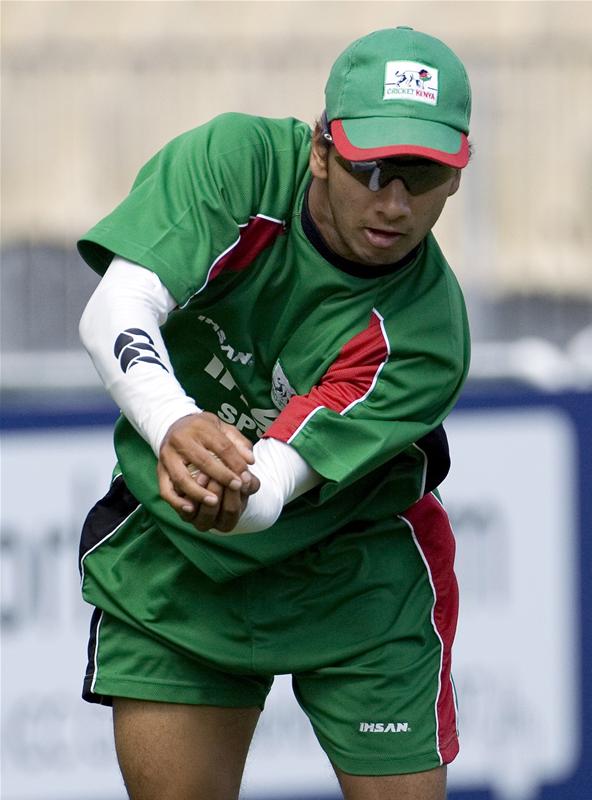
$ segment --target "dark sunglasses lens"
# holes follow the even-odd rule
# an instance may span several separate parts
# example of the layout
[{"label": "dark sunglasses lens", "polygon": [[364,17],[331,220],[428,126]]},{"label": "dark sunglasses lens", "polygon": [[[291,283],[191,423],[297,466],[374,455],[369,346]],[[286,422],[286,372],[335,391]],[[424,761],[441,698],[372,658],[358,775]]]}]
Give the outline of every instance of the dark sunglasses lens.
[{"label": "dark sunglasses lens", "polygon": [[354,177],[358,182],[367,187],[371,181],[372,176],[377,170],[377,162],[354,162],[346,160],[339,156],[336,156],[336,160],[340,165],[344,169]]},{"label": "dark sunglasses lens", "polygon": [[415,163],[390,162],[386,161],[381,162],[379,182],[380,188],[384,188],[393,180],[398,178],[404,183],[411,195],[419,195],[429,191],[441,185],[453,177],[454,169],[446,165],[423,160]]},{"label": "dark sunglasses lens", "polygon": [[396,179],[402,180],[411,195],[419,195],[436,188],[452,178],[454,171],[452,167],[423,159],[415,161],[406,161],[388,160],[373,162],[350,162],[336,155],[337,162],[360,183],[373,191],[384,188],[391,182]]}]

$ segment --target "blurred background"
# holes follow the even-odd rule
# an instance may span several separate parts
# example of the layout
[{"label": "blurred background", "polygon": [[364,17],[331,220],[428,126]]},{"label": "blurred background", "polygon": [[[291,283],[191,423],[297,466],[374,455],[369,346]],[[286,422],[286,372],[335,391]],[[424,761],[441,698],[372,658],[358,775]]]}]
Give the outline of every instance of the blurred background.
[{"label": "blurred background", "polygon": [[2,3],[2,296],[2,378],[5,389],[36,389],[42,381],[50,389],[58,363],[68,367],[68,382],[86,388],[97,383],[78,343],[77,320],[96,279],[75,257],[74,240],[123,198],[140,166],[170,138],[228,109],[270,116],[296,116],[311,123],[322,109],[324,82],[334,58],[351,40],[374,29],[402,22],[445,38],[468,65],[474,92],[472,138],[476,154],[464,177],[463,191],[451,202],[438,228],[439,238],[466,291],[477,350],[472,372],[474,378],[519,376],[546,387],[592,383],[592,228],[589,210],[592,204],[591,3],[563,2],[9,2]]},{"label": "blurred background", "polygon": [[[455,468],[445,487],[459,542],[458,569],[465,604],[459,632],[457,681],[465,714],[464,750],[451,772],[452,797],[523,800],[591,797],[592,775],[583,754],[592,750],[590,497],[592,437],[592,4],[588,2],[163,2],[34,2],[2,1],[2,107],[1,332],[3,629],[3,796],[8,800],[117,800],[124,796],[114,763],[106,711],[86,708],[77,700],[88,614],[78,599],[74,561],[78,531],[85,511],[104,490],[113,458],[109,431],[115,413],[78,341],[77,320],[98,279],[77,257],[75,240],[122,199],[142,164],[173,136],[227,110],[313,121],[323,108],[324,83],[334,59],[353,39],[383,26],[409,25],[444,39],[465,62],[473,85],[472,161],[435,232],[465,291],[475,341],[468,388],[449,424]],[[336,797],[335,783],[282,679],[256,742],[245,791],[246,797]]]}]

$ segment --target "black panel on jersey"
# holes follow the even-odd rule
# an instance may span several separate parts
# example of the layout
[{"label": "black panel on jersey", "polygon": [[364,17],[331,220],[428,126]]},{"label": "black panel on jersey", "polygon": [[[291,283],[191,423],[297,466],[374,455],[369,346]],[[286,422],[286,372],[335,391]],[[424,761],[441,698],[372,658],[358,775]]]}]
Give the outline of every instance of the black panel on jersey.
[{"label": "black panel on jersey", "polygon": [[442,424],[416,442],[416,444],[426,455],[427,459],[427,466],[425,492],[427,494],[441,484],[448,474],[450,467],[450,458],[448,442],[444,428]]}]

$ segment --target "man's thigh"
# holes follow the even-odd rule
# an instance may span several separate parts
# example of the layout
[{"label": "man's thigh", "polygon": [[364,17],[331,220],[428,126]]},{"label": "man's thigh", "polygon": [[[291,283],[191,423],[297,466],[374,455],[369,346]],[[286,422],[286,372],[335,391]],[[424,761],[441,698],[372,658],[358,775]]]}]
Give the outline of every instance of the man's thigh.
[{"label": "man's thigh", "polygon": [[166,703],[120,698],[113,698],[115,740],[118,762],[131,800],[194,800],[201,797],[210,800],[237,800],[246,757],[260,712],[259,708],[227,708]]},{"label": "man's thigh", "polygon": [[335,767],[335,769],[345,800],[445,800],[446,794],[446,766],[442,766],[435,769],[419,773],[388,776],[361,776],[347,774]]}]

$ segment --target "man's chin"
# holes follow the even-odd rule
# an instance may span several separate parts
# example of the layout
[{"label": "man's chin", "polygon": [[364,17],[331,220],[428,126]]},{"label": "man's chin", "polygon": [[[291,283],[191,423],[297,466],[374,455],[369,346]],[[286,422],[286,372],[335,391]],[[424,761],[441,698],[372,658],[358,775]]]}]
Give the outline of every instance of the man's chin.
[{"label": "man's chin", "polygon": [[357,256],[353,259],[366,265],[383,266],[394,264],[402,260],[410,253],[413,248],[408,246],[404,246],[402,242],[398,242],[388,248],[380,248],[368,246],[361,248]]}]

